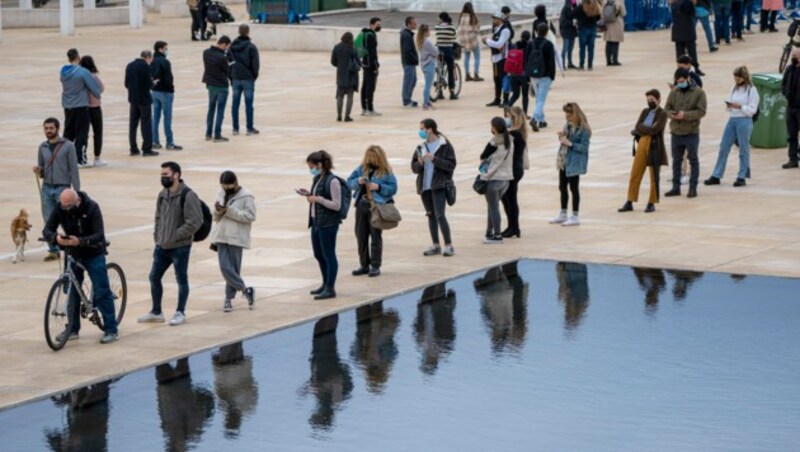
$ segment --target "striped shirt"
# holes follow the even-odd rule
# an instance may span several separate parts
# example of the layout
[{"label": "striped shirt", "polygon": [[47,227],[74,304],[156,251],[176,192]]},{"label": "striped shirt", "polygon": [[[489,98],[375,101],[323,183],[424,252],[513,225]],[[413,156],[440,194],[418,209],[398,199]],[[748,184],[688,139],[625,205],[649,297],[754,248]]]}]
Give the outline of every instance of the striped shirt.
[{"label": "striped shirt", "polygon": [[443,23],[435,26],[436,44],[438,47],[451,48],[456,41],[457,32],[456,34],[456,27],[451,24]]}]

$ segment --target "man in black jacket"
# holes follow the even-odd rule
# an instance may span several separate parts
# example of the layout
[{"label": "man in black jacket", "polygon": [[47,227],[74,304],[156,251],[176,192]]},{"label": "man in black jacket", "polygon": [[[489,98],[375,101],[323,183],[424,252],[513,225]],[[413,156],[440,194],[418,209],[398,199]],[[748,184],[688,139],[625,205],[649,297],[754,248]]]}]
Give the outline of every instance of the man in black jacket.
[{"label": "man in black jacket", "polygon": [[253,117],[254,84],[259,74],[260,63],[258,50],[249,37],[249,26],[242,23],[239,27],[239,35],[232,43],[230,51],[235,62],[231,69],[231,74],[233,89],[232,111],[233,127],[233,135],[239,135],[239,107],[242,93],[244,92],[247,136],[259,134],[259,130],[255,129]]},{"label": "man in black jacket", "polygon": [[798,160],[800,156],[800,152],[798,149],[798,133],[800,133],[800,48],[794,48],[791,55],[791,64],[787,66],[783,75],[782,84],[782,93],[787,100],[786,120],[788,139],[788,162],[782,165],[783,169],[798,168]]},{"label": "man in black jacket", "polygon": [[669,0],[672,16],[671,38],[674,43],[677,57],[687,53],[692,59],[692,64],[695,68],[698,75],[702,76],[706,75],[700,70],[696,47],[696,17],[695,6],[696,0]]},{"label": "man in black jacket", "polygon": [[364,72],[361,92],[362,116],[381,116],[381,113],[374,109],[374,96],[380,64],[378,60],[377,45],[377,38],[376,33],[381,31],[381,19],[377,17],[372,17],[370,21],[369,27],[362,29],[365,51],[366,51],[362,61],[362,65]]},{"label": "man in black jacket", "polygon": [[129,124],[129,133],[130,155],[135,156],[140,155],[137,143],[137,128],[140,123],[143,140],[141,156],[157,156],[158,152],[152,151],[152,121],[151,106],[152,102],[151,91],[153,84],[149,65],[152,59],[152,53],[148,50],[143,50],[139,57],[127,65],[124,84],[128,91],[128,100],[130,105]]},{"label": "man in black jacket", "polygon": [[[223,35],[218,40],[216,44],[211,46],[203,52],[204,71],[202,81],[207,87],[209,98],[206,126],[206,141],[212,141],[212,126],[214,131],[213,142],[228,142],[228,138],[222,136],[221,131],[225,107],[228,95],[230,64],[227,51],[231,44],[229,36]],[[214,120],[216,111],[216,123]]]},{"label": "man in black jacket", "polygon": [[555,50],[554,46],[546,37],[549,30],[547,23],[540,23],[537,28],[537,37],[528,44],[527,58],[529,62],[533,64],[532,59],[541,58],[542,62],[537,64],[544,68],[542,76],[531,78],[531,86],[533,87],[536,97],[535,107],[531,124],[533,130],[537,131],[541,128],[547,127],[544,114],[544,106],[556,74],[556,69]]},{"label": "man in black jacket", "polygon": [[414,31],[418,27],[414,17],[408,16],[405,20],[405,26],[400,34],[401,60],[403,69],[402,101],[404,107],[417,107],[418,103],[412,99],[413,93],[417,80],[416,68],[419,64],[419,55],[414,40]]},{"label": "man in black jacket", "polygon": [[[71,248],[71,256],[87,270],[92,286],[93,302],[102,315],[105,334],[99,342],[106,345],[117,340],[118,334],[114,303],[114,296],[111,291],[106,266],[106,243],[102,213],[97,203],[90,199],[86,193],[67,188],[61,193],[58,204],[49,217],[43,231],[46,242]],[[76,292],[72,291],[68,306],[66,330],[58,337],[60,341],[66,334],[66,340],[78,339],[80,326],[80,302]],[[72,269],[79,285],[83,284],[84,270],[74,265]],[[65,234],[57,233],[60,225]]]},{"label": "man in black jacket", "polygon": [[181,151],[183,147],[175,144],[172,132],[172,108],[174,97],[174,80],[171,68],[171,64],[168,58],[168,44],[163,41],[157,41],[154,45],[154,56],[150,65],[151,75],[154,85],[152,89],[153,107],[153,149],[160,149],[161,147],[159,136],[159,125],[162,112],[164,117],[164,129],[166,140],[166,150]]}]

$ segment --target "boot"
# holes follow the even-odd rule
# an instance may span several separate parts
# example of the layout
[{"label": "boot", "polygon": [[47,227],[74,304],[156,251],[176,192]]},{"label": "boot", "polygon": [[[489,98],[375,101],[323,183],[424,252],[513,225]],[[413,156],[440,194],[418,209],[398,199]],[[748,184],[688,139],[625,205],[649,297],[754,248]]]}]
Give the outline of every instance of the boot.
[{"label": "boot", "polygon": [[480,77],[478,73],[475,73],[475,76],[473,77],[473,81],[480,82],[484,81],[484,79]]},{"label": "boot", "polygon": [[465,81],[469,82],[474,80],[470,74],[468,73],[467,72]]},{"label": "boot", "polygon": [[323,291],[314,297],[314,300],[321,300],[335,298],[336,294],[334,289],[329,287],[325,287]]},{"label": "boot", "polygon": [[626,202],[622,207],[618,209],[618,212],[623,213],[621,212],[626,212],[633,211],[633,205],[631,201],[626,201]]}]

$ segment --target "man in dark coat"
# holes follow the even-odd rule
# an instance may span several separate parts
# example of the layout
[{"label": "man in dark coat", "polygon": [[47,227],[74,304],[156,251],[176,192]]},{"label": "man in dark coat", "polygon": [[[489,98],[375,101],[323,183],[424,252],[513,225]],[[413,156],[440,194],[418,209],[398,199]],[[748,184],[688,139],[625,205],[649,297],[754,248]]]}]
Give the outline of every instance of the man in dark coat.
[{"label": "man in dark coat", "polygon": [[[130,155],[157,156],[159,153],[152,150],[152,120],[151,107],[152,103],[151,90],[153,86],[149,64],[152,60],[152,52],[148,50],[143,50],[139,57],[127,65],[124,84],[128,91],[128,100],[130,105],[129,124],[129,133]],[[137,144],[137,128],[140,123],[143,140],[141,153]]]},{"label": "man in dark coat", "polygon": [[259,130],[254,128],[254,111],[253,107],[255,82],[259,76],[260,62],[258,50],[249,37],[249,26],[243,23],[239,27],[239,35],[233,42],[229,50],[236,62],[231,68],[231,75],[233,90],[232,110],[233,130],[234,135],[239,135],[239,108],[242,94],[244,93],[247,136],[259,134]]},{"label": "man in dark coat", "polygon": [[172,131],[172,115],[174,95],[174,80],[170,62],[167,57],[168,51],[168,44],[163,41],[157,41],[154,45],[154,50],[153,59],[150,65],[151,75],[153,82],[152,94],[153,102],[153,133],[154,137],[153,148],[160,149],[161,147],[159,136],[159,125],[162,114],[164,119],[164,129],[166,141],[166,150],[181,151],[183,147],[175,144]]},{"label": "man in dark coat", "polygon": [[206,124],[206,141],[212,141],[212,131],[214,142],[228,142],[228,138],[222,136],[221,131],[225,107],[229,91],[228,88],[229,84],[230,64],[227,51],[231,44],[231,39],[223,34],[218,40],[216,44],[211,46],[203,52],[204,70],[202,80],[206,85],[208,92],[209,100]]},{"label": "man in dark coat", "polygon": [[687,53],[692,59],[692,63],[696,70],[697,74],[701,76],[706,75],[700,70],[696,47],[696,25],[695,4],[696,0],[670,0],[670,5],[673,21],[671,34],[672,40],[675,44],[676,58]]},{"label": "man in dark coat", "polygon": [[416,19],[409,15],[405,20],[405,26],[400,34],[401,60],[403,68],[402,101],[404,107],[417,107],[418,103],[412,100],[413,93],[417,80],[416,68],[419,64],[419,55],[414,40],[414,31],[417,27]]},{"label": "man in dark coat", "polygon": [[364,69],[363,83],[361,90],[362,116],[381,116],[381,113],[374,109],[374,94],[376,87],[380,64],[379,64],[377,48],[377,34],[381,29],[381,19],[377,17],[372,17],[370,21],[369,27],[362,29],[364,44],[366,52],[361,65]]},{"label": "man in dark coat", "polygon": [[347,107],[344,113],[344,122],[352,122],[351,114],[353,103],[353,93],[358,90],[358,73],[360,69],[360,63],[354,47],[354,39],[352,33],[347,32],[341,37],[341,42],[333,48],[331,56],[331,64],[337,68],[337,121],[342,121],[344,98],[347,97]]}]

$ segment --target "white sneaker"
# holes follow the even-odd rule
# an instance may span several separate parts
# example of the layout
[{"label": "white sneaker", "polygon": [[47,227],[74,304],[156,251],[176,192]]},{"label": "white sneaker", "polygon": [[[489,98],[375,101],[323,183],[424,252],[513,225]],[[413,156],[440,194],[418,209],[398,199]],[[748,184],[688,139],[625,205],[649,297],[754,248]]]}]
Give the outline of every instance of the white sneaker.
[{"label": "white sneaker", "polygon": [[172,326],[177,326],[185,323],[186,319],[184,313],[177,311],[173,316],[169,323]]},{"label": "white sneaker", "polygon": [[92,166],[88,161],[83,163],[78,163],[78,168],[81,169],[91,168]]},{"label": "white sneaker", "polygon": [[682,176],[681,179],[681,184],[683,185],[687,185],[689,182],[689,177],[688,175],[686,176]]},{"label": "white sneaker", "polygon": [[95,159],[93,165],[95,167],[104,167],[108,165],[104,160],[100,159]]},{"label": "white sneaker", "polygon": [[141,316],[137,319],[139,323],[163,323],[165,320],[163,314],[153,314],[151,311],[146,314]]},{"label": "white sneaker", "polygon": [[562,223],[562,226],[575,226],[580,225],[580,222],[578,217],[573,215],[574,216],[570,216],[567,220]]},{"label": "white sneaker", "polygon": [[382,116],[382,113],[376,110],[372,110],[371,112],[370,110],[370,115],[373,116]]},{"label": "white sneaker", "polygon": [[550,224],[562,224],[567,221],[567,217],[565,213],[561,213],[556,217],[554,218],[549,221]]}]

